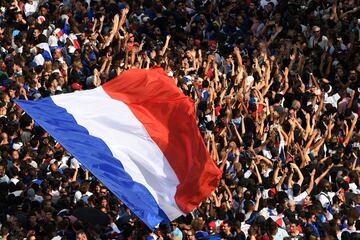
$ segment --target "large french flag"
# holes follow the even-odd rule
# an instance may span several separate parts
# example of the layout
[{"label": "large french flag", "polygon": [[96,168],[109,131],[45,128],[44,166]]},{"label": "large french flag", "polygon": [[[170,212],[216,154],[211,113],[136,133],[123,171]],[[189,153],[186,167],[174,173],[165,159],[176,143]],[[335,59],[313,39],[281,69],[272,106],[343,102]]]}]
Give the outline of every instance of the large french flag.
[{"label": "large french flag", "polygon": [[169,79],[161,68],[147,70],[129,70],[103,85],[95,89],[54,96],[36,101],[16,101],[16,103],[70,152],[118,197],[146,224],[152,229],[161,222],[167,222],[191,211],[214,190],[221,176],[221,172],[210,158],[196,124],[194,104],[189,98],[182,94],[170,78]]}]

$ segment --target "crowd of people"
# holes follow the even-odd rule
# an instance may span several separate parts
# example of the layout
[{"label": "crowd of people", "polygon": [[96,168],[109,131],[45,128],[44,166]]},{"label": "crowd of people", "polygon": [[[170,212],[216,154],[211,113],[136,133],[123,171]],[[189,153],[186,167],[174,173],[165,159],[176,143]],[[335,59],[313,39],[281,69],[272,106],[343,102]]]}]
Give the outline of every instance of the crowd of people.
[{"label": "crowd of people", "polygon": [[[359,188],[360,126],[358,118],[360,111],[360,0],[84,0],[83,0],[0,0],[0,76],[1,90],[0,113],[0,239],[104,239],[187,240],[224,239],[228,240],[293,239],[360,239],[360,205]],[[127,70],[134,68],[148,69],[160,66],[182,92],[193,100],[197,115],[197,122],[212,160],[223,170],[223,176],[214,192],[191,213],[150,231],[121,201],[114,196],[74,158],[15,104],[14,99],[36,100],[53,95],[95,88]],[[76,216],[75,211],[84,208],[93,208],[106,215],[109,221],[103,225]]]}]

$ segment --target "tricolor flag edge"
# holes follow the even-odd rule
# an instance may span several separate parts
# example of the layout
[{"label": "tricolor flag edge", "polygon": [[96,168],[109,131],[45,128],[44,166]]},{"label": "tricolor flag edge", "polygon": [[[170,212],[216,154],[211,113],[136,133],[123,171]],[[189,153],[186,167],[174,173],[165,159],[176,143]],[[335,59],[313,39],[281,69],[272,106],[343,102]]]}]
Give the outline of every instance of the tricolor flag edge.
[{"label": "tricolor flag edge", "polygon": [[[84,159],[90,159],[94,157],[88,152],[93,148],[88,148],[85,154],[87,156],[85,157],[77,150],[73,150],[74,146],[66,141],[63,141],[63,138],[58,136],[59,130],[56,131],[53,129],[46,127],[47,125],[43,119],[39,120],[38,115],[31,110],[27,105],[35,102],[29,101],[15,100],[15,103],[21,107],[28,115],[34,119],[38,119],[37,123],[41,125],[54,139],[58,141],[76,158],[99,180],[105,184],[108,189],[112,192],[131,209],[133,213],[141,219],[150,229],[154,229],[160,222],[169,222],[170,220],[160,207],[158,205],[150,193],[147,193],[147,191],[139,191],[140,195],[139,197],[135,198],[135,201],[129,201],[128,198],[121,193],[119,195],[119,185],[114,186],[114,183],[119,183],[117,178],[113,183],[109,182],[104,182],[102,176],[97,171],[90,167],[91,168],[87,167],[91,164],[84,163]],[[148,206],[146,209],[148,212],[139,211],[139,207],[135,204],[146,199],[151,204],[143,204]],[[53,109],[61,110],[67,113],[66,109],[59,107],[53,103],[52,98],[47,98],[36,101],[37,102],[47,100],[52,102],[51,107]],[[146,188],[139,183],[133,182],[138,188]],[[39,112],[50,112],[43,109]],[[129,175],[124,171],[120,172],[125,175]],[[160,218],[152,219],[156,216],[160,216]],[[84,129],[85,129],[82,125],[78,125]],[[133,181],[130,176],[129,180]],[[36,107],[32,109],[38,109]],[[101,141],[103,140],[96,138]],[[69,114],[71,117],[73,116]]]}]

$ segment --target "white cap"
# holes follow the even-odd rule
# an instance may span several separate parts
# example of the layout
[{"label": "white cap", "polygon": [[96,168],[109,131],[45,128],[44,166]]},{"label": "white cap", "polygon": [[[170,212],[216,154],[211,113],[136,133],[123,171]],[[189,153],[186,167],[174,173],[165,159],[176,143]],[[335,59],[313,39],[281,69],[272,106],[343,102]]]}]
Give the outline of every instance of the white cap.
[{"label": "white cap", "polygon": [[13,149],[16,150],[20,150],[23,145],[22,142],[17,142],[19,143],[14,143],[12,146]]}]

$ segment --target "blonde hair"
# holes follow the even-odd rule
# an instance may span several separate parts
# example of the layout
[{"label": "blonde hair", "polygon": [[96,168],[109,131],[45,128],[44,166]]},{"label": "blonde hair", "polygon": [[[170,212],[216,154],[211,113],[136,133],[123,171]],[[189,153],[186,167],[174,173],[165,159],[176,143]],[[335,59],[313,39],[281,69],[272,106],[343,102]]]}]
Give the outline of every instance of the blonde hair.
[{"label": "blonde hair", "polygon": [[51,73],[52,71],[52,62],[50,61],[45,61],[43,67],[44,65],[44,71],[48,73]]}]

